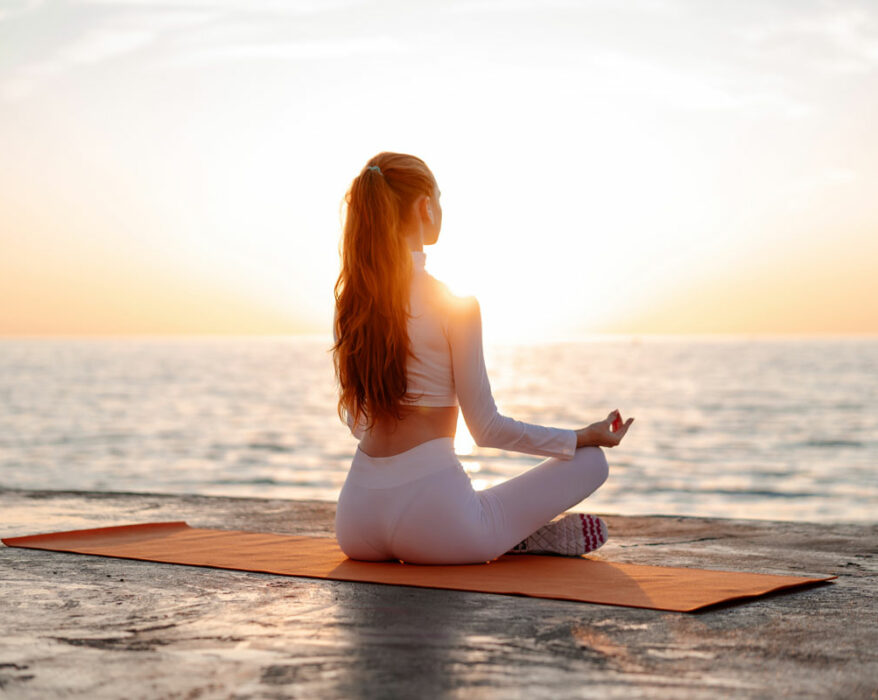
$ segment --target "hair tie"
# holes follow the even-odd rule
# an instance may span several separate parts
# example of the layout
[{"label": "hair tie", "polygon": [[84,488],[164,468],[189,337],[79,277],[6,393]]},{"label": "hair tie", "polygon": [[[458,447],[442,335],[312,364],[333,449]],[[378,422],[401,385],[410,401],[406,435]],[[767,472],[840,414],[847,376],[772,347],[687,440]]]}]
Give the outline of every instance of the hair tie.
[{"label": "hair tie", "polygon": [[376,171],[380,174],[383,175],[383,174],[379,166],[375,165],[373,166],[367,166],[367,169]]}]

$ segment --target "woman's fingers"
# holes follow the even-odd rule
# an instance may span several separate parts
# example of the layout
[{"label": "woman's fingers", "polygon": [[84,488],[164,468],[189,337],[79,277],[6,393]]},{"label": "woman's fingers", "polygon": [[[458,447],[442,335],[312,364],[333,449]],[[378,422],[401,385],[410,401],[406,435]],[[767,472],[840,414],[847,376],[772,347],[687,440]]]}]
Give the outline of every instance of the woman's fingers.
[{"label": "woman's fingers", "polygon": [[634,419],[633,417],[628,419],[625,423],[621,425],[620,429],[616,430],[619,441],[625,436],[630,426],[633,423]]},{"label": "woman's fingers", "polygon": [[623,422],[620,412],[618,410],[614,410],[602,421],[592,424],[589,428],[595,431],[598,438],[597,446],[610,447],[614,447],[618,445],[626,434],[630,425],[635,421],[633,417]]}]

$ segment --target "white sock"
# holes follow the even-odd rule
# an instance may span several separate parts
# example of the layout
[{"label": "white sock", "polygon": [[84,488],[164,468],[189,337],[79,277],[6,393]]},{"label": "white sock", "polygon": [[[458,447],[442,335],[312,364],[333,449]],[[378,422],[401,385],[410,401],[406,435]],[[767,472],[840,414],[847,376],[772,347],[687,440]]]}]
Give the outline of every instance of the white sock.
[{"label": "white sock", "polygon": [[608,540],[608,532],[605,522],[600,518],[591,514],[570,513],[541,527],[512,549],[508,553],[546,553],[577,556],[599,549]]}]

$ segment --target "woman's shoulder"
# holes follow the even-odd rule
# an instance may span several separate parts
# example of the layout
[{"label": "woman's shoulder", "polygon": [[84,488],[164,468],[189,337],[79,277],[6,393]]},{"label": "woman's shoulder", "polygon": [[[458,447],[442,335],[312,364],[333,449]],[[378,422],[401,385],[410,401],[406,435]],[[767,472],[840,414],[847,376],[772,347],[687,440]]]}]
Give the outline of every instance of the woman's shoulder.
[{"label": "woman's shoulder", "polygon": [[459,295],[452,291],[448,285],[428,274],[428,282],[430,286],[431,296],[447,313],[450,318],[463,320],[472,318],[480,314],[479,302],[474,295]]}]

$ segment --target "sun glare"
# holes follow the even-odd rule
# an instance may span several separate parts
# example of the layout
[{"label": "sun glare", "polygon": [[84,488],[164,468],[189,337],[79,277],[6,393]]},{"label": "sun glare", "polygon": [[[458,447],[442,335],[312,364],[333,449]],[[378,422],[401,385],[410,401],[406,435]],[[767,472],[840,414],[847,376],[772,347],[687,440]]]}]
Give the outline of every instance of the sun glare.
[{"label": "sun glare", "polygon": [[455,452],[459,455],[468,455],[472,453],[475,448],[475,443],[468,430],[461,410],[458,414],[458,420],[454,443]]}]

